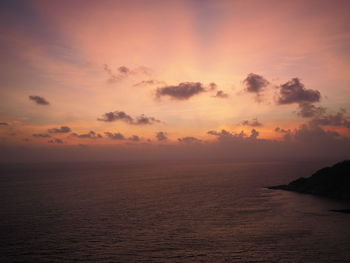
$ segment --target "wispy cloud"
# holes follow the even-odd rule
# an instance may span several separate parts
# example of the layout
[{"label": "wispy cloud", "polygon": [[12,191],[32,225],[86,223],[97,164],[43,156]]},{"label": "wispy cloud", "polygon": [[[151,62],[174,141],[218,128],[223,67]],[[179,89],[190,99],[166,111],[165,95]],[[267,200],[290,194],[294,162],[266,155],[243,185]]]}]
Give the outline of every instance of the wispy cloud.
[{"label": "wispy cloud", "polygon": [[81,134],[73,133],[69,135],[72,137],[74,137],[82,139],[98,139],[103,137],[102,135],[93,131],[89,131],[91,132]]},{"label": "wispy cloud", "polygon": [[137,142],[139,142],[141,140],[139,136],[135,135],[133,135],[127,139],[130,141]]},{"label": "wispy cloud", "polygon": [[255,118],[249,121],[250,120],[247,120],[242,121],[242,123],[240,123],[244,126],[248,126],[255,127],[263,126],[264,125],[260,122],[259,122],[257,118]]},{"label": "wispy cloud", "polygon": [[48,129],[48,132],[51,133],[66,133],[71,132],[71,128],[67,126],[62,126],[59,128],[54,128]]},{"label": "wispy cloud", "polygon": [[180,143],[189,144],[199,143],[203,142],[199,139],[195,137],[189,136],[187,137],[178,138],[178,140]]},{"label": "wispy cloud", "polygon": [[33,137],[40,138],[49,138],[52,136],[48,134],[32,134]]},{"label": "wispy cloud", "polygon": [[62,144],[65,142],[63,140],[56,138],[55,139],[49,140],[48,143],[55,144]]},{"label": "wispy cloud", "polygon": [[227,98],[230,96],[228,94],[221,90],[218,90],[215,96],[213,97],[222,98]]},{"label": "wispy cloud", "polygon": [[289,129],[285,129],[278,127],[277,126],[274,130],[275,132],[282,133],[289,133],[292,131]]},{"label": "wispy cloud", "polygon": [[154,79],[149,79],[151,80],[144,80],[134,84],[133,86],[137,87],[138,86],[148,86],[161,85],[165,85],[167,84],[163,81],[159,81]]},{"label": "wispy cloud", "polygon": [[113,72],[109,65],[105,64],[103,68],[104,70],[108,75],[107,83],[114,83],[122,80],[132,75],[142,74],[144,75],[148,75],[151,73],[151,69],[142,66],[134,69],[131,69],[125,66],[121,66],[117,68],[117,73]]}]

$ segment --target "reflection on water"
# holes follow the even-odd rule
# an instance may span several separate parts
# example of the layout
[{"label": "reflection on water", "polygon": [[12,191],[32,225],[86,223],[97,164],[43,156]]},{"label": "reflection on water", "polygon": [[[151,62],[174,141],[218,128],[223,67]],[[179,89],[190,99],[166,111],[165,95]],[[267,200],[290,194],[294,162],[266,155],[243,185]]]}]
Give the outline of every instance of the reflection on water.
[{"label": "reflection on water", "polygon": [[328,210],[347,207],[343,203],[332,200],[288,192],[265,189],[263,186],[285,183],[302,176],[308,176],[317,169],[323,167],[326,163],[196,163],[83,164],[2,166],[0,181],[0,227],[1,233],[0,262],[75,262],[79,261],[92,262],[350,262],[350,215],[331,212]]}]

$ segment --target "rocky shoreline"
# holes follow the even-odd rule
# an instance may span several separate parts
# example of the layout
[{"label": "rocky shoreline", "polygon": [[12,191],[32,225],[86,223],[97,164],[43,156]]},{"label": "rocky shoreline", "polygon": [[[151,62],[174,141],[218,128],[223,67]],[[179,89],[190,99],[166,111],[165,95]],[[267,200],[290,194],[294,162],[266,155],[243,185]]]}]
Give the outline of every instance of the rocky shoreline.
[{"label": "rocky shoreline", "polygon": [[[300,193],[317,195],[325,197],[348,201],[350,201],[350,160],[345,160],[334,165],[330,167],[326,167],[321,169],[314,173],[311,177],[307,178],[302,177],[285,185],[271,186],[266,188],[277,190],[283,190],[292,191]],[[331,210],[332,211],[346,213],[350,213],[350,207],[349,209]]]}]

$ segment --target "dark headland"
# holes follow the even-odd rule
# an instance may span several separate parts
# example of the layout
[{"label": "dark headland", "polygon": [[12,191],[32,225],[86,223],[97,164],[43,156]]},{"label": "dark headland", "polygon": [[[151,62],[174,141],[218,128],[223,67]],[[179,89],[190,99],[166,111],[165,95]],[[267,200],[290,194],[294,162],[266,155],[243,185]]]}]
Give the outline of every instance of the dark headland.
[{"label": "dark headland", "polygon": [[[334,165],[330,167],[326,167],[321,169],[314,173],[311,177],[307,178],[303,177],[291,182],[286,185],[282,185],[267,187],[270,189],[276,189],[283,190],[292,191],[300,193],[317,195],[336,199],[350,201],[350,160],[345,160]],[[337,210],[331,210],[337,212],[350,213],[350,207],[349,209]]]}]

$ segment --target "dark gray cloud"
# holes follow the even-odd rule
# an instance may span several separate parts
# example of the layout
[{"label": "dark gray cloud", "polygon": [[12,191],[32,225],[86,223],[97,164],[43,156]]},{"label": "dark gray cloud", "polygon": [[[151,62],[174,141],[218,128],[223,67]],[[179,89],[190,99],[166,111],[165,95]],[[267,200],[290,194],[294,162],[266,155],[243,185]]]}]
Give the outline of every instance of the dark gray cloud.
[{"label": "dark gray cloud", "polygon": [[251,121],[247,120],[242,121],[242,123],[241,124],[245,126],[258,127],[262,126],[264,125],[260,122],[259,122],[257,118],[252,119]]},{"label": "dark gray cloud", "polygon": [[6,122],[0,122],[0,126],[7,126],[10,125]]},{"label": "dark gray cloud", "polygon": [[245,89],[247,92],[254,93],[259,93],[263,91],[265,87],[269,85],[269,81],[268,81],[262,76],[257,74],[251,73],[249,73],[247,77],[243,80],[244,86],[245,84]]},{"label": "dark gray cloud", "polygon": [[221,90],[218,90],[215,96],[213,97],[222,98],[227,98],[230,96],[228,94]]},{"label": "dark gray cloud", "polygon": [[273,130],[275,130],[275,132],[283,134],[283,139],[286,141],[291,141],[293,138],[293,134],[291,130],[289,129],[285,129],[278,127],[277,127]]},{"label": "dark gray cloud", "polygon": [[328,131],[321,128],[320,126],[308,123],[307,124],[303,124],[297,129],[296,129],[292,135],[293,139],[297,141],[306,142],[304,143],[316,142],[320,142],[331,141],[339,137],[339,133],[335,131]]},{"label": "dark gray cloud", "polygon": [[159,120],[158,120],[153,117],[146,117],[146,116],[142,114],[141,116],[135,118],[137,119],[131,123],[137,125],[151,125],[155,123],[159,123],[161,121]]},{"label": "dark gray cloud", "polygon": [[93,131],[90,131],[90,132],[83,134],[82,134],[73,133],[69,136],[83,139],[87,138],[88,139],[98,139],[103,137],[102,135]]},{"label": "dark gray cloud", "polygon": [[48,129],[48,132],[51,133],[66,133],[71,132],[71,128],[70,128],[67,126],[62,126],[59,128],[54,128]]},{"label": "dark gray cloud", "polygon": [[123,134],[119,133],[105,132],[105,135],[111,139],[114,140],[125,140],[125,138]]},{"label": "dark gray cloud", "polygon": [[308,121],[311,125],[322,126],[333,126],[344,127],[350,129],[350,115],[347,114],[345,109],[340,109],[337,113],[333,114],[331,114],[327,113],[327,108],[323,107],[317,107],[311,103],[305,102],[301,103],[299,103],[299,111],[297,112],[298,116],[305,118],[312,118]]},{"label": "dark gray cloud", "polygon": [[52,136],[48,134],[32,134],[33,137],[40,138],[49,138]]},{"label": "dark gray cloud", "polygon": [[134,69],[131,69],[125,66],[122,66],[118,67],[117,72],[118,73],[114,73],[110,67],[106,64],[105,64],[103,68],[106,73],[107,73],[108,77],[107,82],[110,83],[114,83],[122,80],[132,75],[142,74],[149,75],[151,71],[149,68],[145,67],[142,66]]},{"label": "dark gray cloud", "polygon": [[156,133],[156,137],[158,141],[165,141],[169,138],[167,138],[167,134],[164,132],[161,131]]},{"label": "dark gray cloud", "polygon": [[25,138],[23,139],[22,140],[22,141],[27,142],[29,142],[33,140],[29,138]]},{"label": "dark gray cloud", "polygon": [[140,137],[136,135],[133,135],[127,139],[130,141],[137,142],[141,140]]},{"label": "dark gray cloud", "polygon": [[225,141],[240,140],[251,139],[255,139],[259,136],[259,132],[254,129],[251,130],[251,132],[250,136],[247,136],[244,131],[242,131],[239,133],[234,133],[223,129],[224,130],[218,131],[220,132],[212,130],[207,132],[209,134],[215,136],[217,136],[219,141]]},{"label": "dark gray cloud", "polygon": [[47,105],[51,104],[44,98],[39,96],[29,96],[29,99],[35,102],[36,104],[41,105]]},{"label": "dark gray cloud", "polygon": [[278,104],[282,104],[303,103],[307,102],[311,103],[320,101],[321,97],[321,95],[319,91],[318,90],[308,89],[305,88],[298,78],[293,78],[293,79],[283,84],[279,87],[279,94],[278,101],[277,99]]},{"label": "dark gray cloud", "polygon": [[97,120],[106,122],[123,121],[129,124],[138,125],[150,125],[161,122],[157,119],[153,117],[148,117],[143,114],[139,116],[134,119],[129,115],[122,111],[113,111],[115,112],[110,112],[106,113],[101,117],[103,118],[98,118]]},{"label": "dark gray cloud", "polygon": [[195,95],[202,93],[206,91],[205,87],[199,82],[183,82],[176,85],[166,86],[156,89],[156,96],[159,98],[163,96],[168,96],[172,98],[172,99],[181,100],[186,100],[190,98]]},{"label": "dark gray cloud", "polygon": [[274,130],[276,131],[274,132],[283,133],[289,133],[292,131],[289,129],[285,129],[278,127],[277,126]]},{"label": "dark gray cloud", "polygon": [[320,126],[335,126],[344,127],[350,129],[350,119],[349,115],[346,115],[346,111],[343,109],[338,112],[334,114],[325,114],[324,110],[321,114],[319,114],[309,121],[311,125]]},{"label": "dark gray cloud", "polygon": [[249,138],[256,139],[259,135],[260,134],[257,130],[253,129],[252,128],[250,136],[249,137]]},{"label": "dark gray cloud", "polygon": [[232,133],[226,130],[222,129],[221,131],[217,131],[213,130],[207,132],[207,134],[219,137],[219,139],[234,138],[243,138],[245,135],[243,131],[240,131],[242,132],[238,134]]},{"label": "dark gray cloud", "polygon": [[321,107],[317,107],[311,103],[307,102],[302,102],[300,103],[299,104],[299,110],[297,113],[297,115],[304,118],[308,118],[318,116],[324,114],[326,110],[326,108]]},{"label": "dark gray cloud", "polygon": [[[325,130],[322,126],[342,126],[346,127],[346,124],[344,124],[344,118],[342,114],[344,112],[340,112],[334,115],[325,117],[321,119],[313,119],[301,125],[297,128],[293,130],[285,129],[278,127],[275,128],[275,132],[282,133],[285,141],[294,141],[306,143],[326,143],[334,141],[339,141],[340,135],[339,133],[333,130]],[[350,121],[348,124],[350,129]]]},{"label": "dark gray cloud", "polygon": [[182,143],[188,144],[199,143],[202,141],[194,137],[188,136],[189,137],[178,138],[178,141]]},{"label": "dark gray cloud", "polygon": [[57,144],[62,144],[65,142],[63,140],[56,138],[55,139],[49,140],[48,143]]},{"label": "dark gray cloud", "polygon": [[99,121],[110,122],[118,121],[119,120],[123,121],[127,123],[131,123],[133,122],[133,118],[129,115],[122,111],[113,111],[115,112],[110,112],[106,113],[101,117],[103,118],[98,118]]}]

